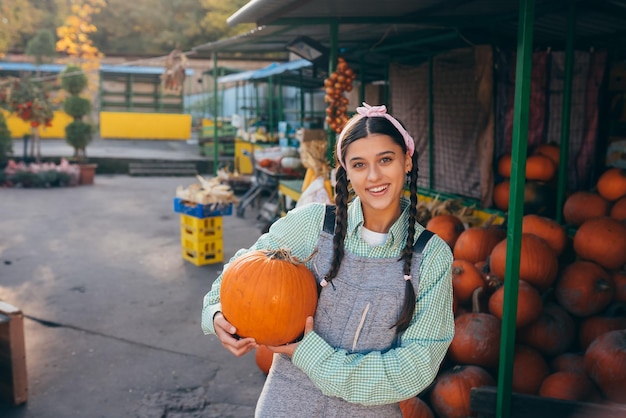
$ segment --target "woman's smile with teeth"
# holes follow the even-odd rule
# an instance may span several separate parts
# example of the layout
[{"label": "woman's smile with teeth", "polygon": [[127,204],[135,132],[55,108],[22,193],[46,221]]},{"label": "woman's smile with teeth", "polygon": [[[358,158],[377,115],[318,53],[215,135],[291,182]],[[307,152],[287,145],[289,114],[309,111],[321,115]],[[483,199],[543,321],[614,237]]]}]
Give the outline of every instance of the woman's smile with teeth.
[{"label": "woman's smile with teeth", "polygon": [[387,189],[388,185],[382,185],[384,186],[373,187],[375,188],[370,188],[369,191],[375,193],[383,191],[386,189]]}]

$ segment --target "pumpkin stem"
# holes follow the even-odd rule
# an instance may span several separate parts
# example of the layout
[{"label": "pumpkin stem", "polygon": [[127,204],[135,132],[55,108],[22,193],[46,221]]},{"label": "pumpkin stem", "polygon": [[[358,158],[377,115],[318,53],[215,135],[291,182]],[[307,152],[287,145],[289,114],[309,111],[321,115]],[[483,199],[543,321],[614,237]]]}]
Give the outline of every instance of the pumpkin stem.
[{"label": "pumpkin stem", "polygon": [[302,260],[292,255],[290,250],[285,248],[280,248],[275,250],[266,250],[264,251],[268,258],[288,261],[292,264],[297,265],[301,265],[306,263],[311,260],[318,250],[316,248],[306,259]]},{"label": "pumpkin stem", "polygon": [[478,287],[473,291],[472,296],[472,312],[475,313],[480,313],[481,311],[481,307],[480,296],[481,298],[483,292],[483,288],[482,287]]}]

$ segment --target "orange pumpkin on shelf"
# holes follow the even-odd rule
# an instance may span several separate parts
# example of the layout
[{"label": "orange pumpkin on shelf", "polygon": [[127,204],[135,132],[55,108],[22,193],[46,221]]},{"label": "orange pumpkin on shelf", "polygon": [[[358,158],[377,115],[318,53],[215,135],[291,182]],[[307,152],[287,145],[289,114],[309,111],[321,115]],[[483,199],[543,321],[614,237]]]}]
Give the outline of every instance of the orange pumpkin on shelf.
[{"label": "orange pumpkin on shelf", "polygon": [[584,360],[584,354],[576,352],[568,352],[559,355],[553,358],[550,363],[550,366],[553,371],[564,371],[578,373],[585,373]]},{"label": "orange pumpkin on shelf", "polygon": [[581,350],[585,351],[596,338],[608,332],[615,330],[626,329],[626,314],[619,316],[603,316],[601,315],[588,317],[579,325],[579,342]]},{"label": "orange pumpkin on shelf", "polygon": [[498,209],[502,211],[508,211],[509,207],[510,193],[510,180],[505,180],[498,183],[494,186],[493,195],[494,206]]},{"label": "orange pumpkin on shelf", "polygon": [[539,154],[528,156],[526,163],[526,180],[543,181],[549,181],[553,179],[556,173],[557,166],[549,157]]},{"label": "orange pumpkin on shelf", "polygon": [[563,218],[567,224],[578,226],[587,220],[596,217],[605,216],[609,213],[610,203],[605,199],[596,193],[585,191],[578,191],[573,193],[565,200],[563,208]]},{"label": "orange pumpkin on shelf", "polygon": [[448,214],[441,214],[432,217],[426,224],[426,229],[427,229],[436,234],[441,238],[452,248],[453,248],[459,236],[465,229],[463,222],[456,216]]},{"label": "orange pumpkin on shelf", "polygon": [[445,371],[438,376],[432,389],[430,395],[430,400],[434,410],[439,417],[458,418],[463,418],[472,416],[472,411],[470,407],[470,395],[471,389],[484,386],[495,386],[495,379],[484,369],[480,367],[472,365],[462,366],[457,365],[450,369]]},{"label": "orange pumpkin on shelf", "polygon": [[541,384],[549,373],[549,368],[543,356],[537,350],[524,345],[516,344],[514,352],[512,384],[512,390],[515,392],[533,395],[538,394]]},{"label": "orange pumpkin on shelf", "polygon": [[560,162],[560,148],[558,144],[541,144],[534,149],[533,154],[543,155],[550,158],[557,168]]},{"label": "orange pumpkin on shelf", "polygon": [[403,418],[434,418],[434,414],[428,404],[418,397],[413,397],[406,400],[400,402],[399,405]]},{"label": "orange pumpkin on shelf", "polygon": [[482,288],[485,286],[485,282],[481,273],[472,262],[464,260],[454,260],[452,264],[452,282],[455,299],[461,304],[465,304],[471,301],[472,295],[477,288]]},{"label": "orange pumpkin on shelf", "polygon": [[546,377],[541,384],[538,394],[539,396],[574,401],[584,401],[590,399],[593,394],[593,384],[589,378],[583,373],[579,373],[559,371],[551,374]]},{"label": "orange pumpkin on shelf", "polygon": [[548,245],[554,250],[557,256],[561,255],[567,244],[567,235],[565,229],[557,222],[553,219],[532,214],[523,216],[522,221],[522,233],[527,233],[535,235],[545,240]]},{"label": "orange pumpkin on shelf", "polygon": [[497,171],[499,175],[505,178],[511,178],[511,171],[512,157],[510,153],[505,153],[499,157],[497,165]]},{"label": "orange pumpkin on shelf", "polygon": [[554,356],[564,353],[572,344],[576,335],[576,325],[572,317],[561,307],[557,303],[550,302],[544,306],[542,313],[538,319],[517,330],[517,338],[519,342],[534,348],[546,356]]},{"label": "orange pumpkin on shelf", "polygon": [[609,216],[622,222],[626,220],[626,197],[622,197],[613,204],[610,211]]},{"label": "orange pumpkin on shelf", "polygon": [[589,377],[596,383],[603,393],[610,401],[622,403],[626,403],[626,366],[626,330],[617,330],[603,334],[594,341],[585,352],[585,368]]},{"label": "orange pumpkin on shelf", "polygon": [[598,194],[605,198],[607,200],[611,202],[615,201],[625,196],[626,196],[626,169],[616,168],[610,168],[603,173],[599,178],[597,182],[597,186]]},{"label": "orange pumpkin on shelf", "polygon": [[506,236],[506,232],[504,228],[500,226],[489,226],[487,227],[471,227],[463,231],[459,236],[456,242],[453,250],[454,258],[468,261],[474,263],[486,260],[494,247]]},{"label": "orange pumpkin on shelf", "polygon": [[[539,319],[543,310],[543,301],[538,290],[523,280],[519,280],[518,291],[516,318],[516,328],[523,327]],[[503,317],[504,303],[504,292],[505,288],[503,285],[493,293],[489,299],[489,312],[501,321]]]},{"label": "orange pumpkin on shelf", "polygon": [[574,250],[581,259],[590,260],[609,270],[614,270],[626,265],[626,225],[618,220],[608,217],[599,217],[587,220],[579,227],[574,236],[573,245]]},{"label": "orange pumpkin on shelf", "polygon": [[565,310],[574,315],[580,317],[585,317],[599,313],[603,310],[611,303],[614,293],[614,285],[608,273],[601,267],[598,264],[588,261],[579,260],[572,263],[563,269],[560,277],[555,286],[555,295],[558,302]]},{"label": "orange pumpkin on shelf", "polygon": [[[550,287],[555,281],[558,271],[558,260],[556,254],[546,241],[536,235],[523,233],[521,237],[520,258],[519,279],[526,281],[540,290],[544,290]],[[505,272],[507,253],[507,240],[505,239],[496,245],[493,249],[489,258],[490,268],[491,272],[501,279],[505,280]]]},{"label": "orange pumpkin on shelf", "polygon": [[255,250],[245,254],[231,262],[223,273],[220,294],[223,316],[236,327],[238,336],[255,338],[256,342],[263,345],[282,345],[293,341],[303,333],[306,317],[314,315],[317,304],[317,285],[314,277],[304,264],[295,258],[287,250],[281,249],[276,251],[262,250]]}]

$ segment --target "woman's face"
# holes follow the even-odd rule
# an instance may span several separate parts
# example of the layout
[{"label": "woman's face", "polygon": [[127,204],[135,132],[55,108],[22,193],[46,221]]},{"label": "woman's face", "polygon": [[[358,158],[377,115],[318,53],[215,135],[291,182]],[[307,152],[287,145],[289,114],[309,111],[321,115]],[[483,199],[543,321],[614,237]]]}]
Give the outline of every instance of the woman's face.
[{"label": "woman's face", "polygon": [[400,215],[400,196],[403,190],[406,174],[412,169],[412,161],[410,156],[402,151],[401,147],[390,136],[379,134],[372,134],[357,140],[349,145],[345,153],[345,163],[347,176],[356,194],[360,197],[366,221],[368,215],[382,216],[386,215],[396,217]]}]

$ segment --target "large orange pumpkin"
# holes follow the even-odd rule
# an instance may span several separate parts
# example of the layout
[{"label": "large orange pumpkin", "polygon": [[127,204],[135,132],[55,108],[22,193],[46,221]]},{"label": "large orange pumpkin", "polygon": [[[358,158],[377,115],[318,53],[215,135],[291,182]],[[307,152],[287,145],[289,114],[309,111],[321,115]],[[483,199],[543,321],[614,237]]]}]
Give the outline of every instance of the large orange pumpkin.
[{"label": "large orange pumpkin", "polygon": [[413,397],[406,400],[400,402],[399,405],[403,418],[434,418],[434,414],[430,407],[423,400],[418,397]]},{"label": "large orange pumpkin", "polygon": [[437,378],[430,394],[431,405],[439,417],[444,418],[466,418],[473,415],[470,406],[470,393],[472,388],[495,385],[495,381],[491,375],[484,369],[480,367],[472,365],[462,366],[458,365],[440,374]]},{"label": "large orange pumpkin", "polygon": [[613,218],[623,222],[624,221],[626,220],[626,197],[621,198],[615,202],[611,208],[609,215]]},{"label": "large orange pumpkin", "polygon": [[583,373],[579,373],[560,371],[551,374],[546,377],[541,384],[538,394],[539,396],[574,401],[584,401],[590,398],[593,393],[593,385],[590,379]]},{"label": "large orange pumpkin", "polygon": [[552,219],[533,214],[529,214],[524,216],[522,220],[522,233],[528,233],[533,234],[545,240],[548,245],[554,250],[557,256],[561,255],[567,243],[567,235],[565,229],[559,223]]},{"label": "large orange pumpkin", "polygon": [[575,352],[568,352],[557,356],[550,361],[550,366],[553,371],[564,371],[578,373],[585,373],[584,360],[584,353]]},{"label": "large orange pumpkin", "polygon": [[[519,279],[526,281],[540,290],[544,290],[550,287],[555,280],[558,272],[558,261],[557,256],[552,248],[541,238],[535,235],[523,233],[521,237]],[[490,268],[491,272],[501,279],[505,279],[505,270],[507,253],[507,238],[496,245],[493,249],[489,258]]]},{"label": "large orange pumpkin", "polygon": [[610,168],[601,175],[597,182],[597,187],[598,193],[607,200],[611,202],[615,201],[626,195],[626,169],[614,168]]},{"label": "large orange pumpkin", "polygon": [[488,227],[472,227],[467,229],[460,234],[455,244],[453,251],[455,259],[465,260],[474,263],[486,260],[492,250],[506,235],[506,231],[502,227],[496,226],[490,226]]},{"label": "large orange pumpkin", "polygon": [[614,270],[626,265],[626,225],[610,217],[599,217],[590,219],[586,221],[579,227],[574,236],[573,245],[574,250],[580,258],[593,261],[605,268],[609,270]]},{"label": "large orange pumpkin", "polygon": [[616,330],[604,334],[597,338],[589,347],[585,353],[585,368],[589,377],[596,383],[604,394],[610,401],[626,403],[626,360],[626,330]]},{"label": "large orange pumpkin", "polygon": [[493,194],[493,198],[494,206],[498,209],[505,212],[509,210],[510,190],[510,181],[508,179],[498,183],[494,187]]},{"label": "large orange pumpkin", "polygon": [[610,204],[606,199],[595,193],[587,191],[578,191],[573,193],[565,200],[563,208],[563,218],[567,224],[578,226],[580,225],[589,219],[601,216],[606,216],[609,212]]},{"label": "large orange pumpkin", "polygon": [[471,364],[489,368],[496,367],[498,363],[501,331],[501,321],[492,314],[476,312],[471,312],[460,315],[455,318],[455,333],[449,348],[448,354],[451,360],[458,364]]},{"label": "large orange pumpkin", "polygon": [[497,167],[497,171],[499,175],[505,178],[510,178],[511,174],[512,157],[510,153],[505,153],[498,158]]},{"label": "large orange pumpkin", "polygon": [[223,273],[220,294],[223,316],[236,327],[238,336],[254,338],[258,344],[269,345],[282,345],[293,341],[303,333],[306,317],[314,315],[317,304],[317,284],[312,274],[305,265],[294,259],[287,250],[270,251],[257,250],[246,253],[230,263]]},{"label": "large orange pumpkin", "polygon": [[552,357],[563,353],[570,347],[576,336],[576,326],[574,321],[570,315],[561,307],[558,304],[550,302],[544,306],[541,316],[536,320],[517,330],[517,337],[519,342],[536,349],[544,355]]},{"label": "large orange pumpkin", "polygon": [[[523,327],[539,319],[542,313],[543,307],[543,301],[539,292],[532,286],[523,280],[519,280],[517,306],[516,315],[516,328]],[[489,299],[489,311],[498,319],[502,320],[503,316],[504,302],[504,293],[505,287],[502,286],[493,293]]]},{"label": "large orange pumpkin", "polygon": [[453,249],[459,235],[466,229],[462,221],[456,216],[448,214],[441,214],[433,217],[426,223],[426,229],[427,229],[436,234],[441,238]]},{"label": "large orange pumpkin", "polygon": [[585,351],[596,338],[605,333],[615,330],[626,329],[626,316],[613,316],[615,317],[597,315],[599,316],[592,316],[587,318],[580,324],[579,331],[579,342],[581,350]]},{"label": "large orange pumpkin", "polygon": [[585,317],[593,315],[602,311],[609,305],[613,298],[614,292],[614,285],[609,274],[601,267],[597,264],[589,261],[578,260],[565,267],[562,272],[560,277],[555,286],[555,295],[558,302],[565,310],[574,315],[580,317]]}]

